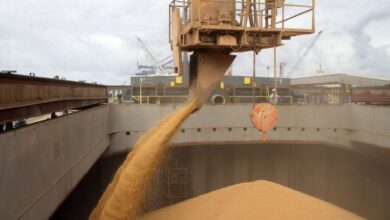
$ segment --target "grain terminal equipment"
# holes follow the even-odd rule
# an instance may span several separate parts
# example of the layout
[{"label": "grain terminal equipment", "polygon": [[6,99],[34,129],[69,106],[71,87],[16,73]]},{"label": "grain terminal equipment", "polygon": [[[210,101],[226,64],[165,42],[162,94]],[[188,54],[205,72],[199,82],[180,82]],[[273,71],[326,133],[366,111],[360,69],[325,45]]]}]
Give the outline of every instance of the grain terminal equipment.
[{"label": "grain terminal equipment", "polygon": [[[317,198],[369,219],[390,219],[390,212],[387,205],[390,201],[390,172],[389,153],[390,133],[389,108],[381,106],[355,105],[324,105],[321,99],[321,105],[278,105],[280,120],[269,134],[267,143],[260,144],[258,130],[250,123],[248,114],[252,108],[252,104],[207,105],[192,115],[175,133],[169,145],[169,151],[165,162],[155,170],[143,211],[151,211],[234,184],[257,180],[268,180]],[[59,101],[90,99],[96,104],[76,105],[79,111],[56,118],[5,131],[0,134],[0,175],[6,181],[0,181],[0,212],[3,219],[86,219],[120,164],[124,161],[129,151],[133,152],[135,144],[155,123],[178,109],[178,105],[147,105],[143,103],[106,103],[106,87],[89,90],[91,85],[72,83],[65,91],[82,91],[71,96],[60,96]],[[208,49],[194,47],[194,51],[201,60],[209,60],[208,65],[220,60],[224,67],[205,66],[204,62],[196,62],[194,75],[200,72],[219,75],[231,60],[227,53],[230,48],[216,45]],[[18,82],[21,93],[27,103],[32,103],[41,97],[47,101],[45,95],[47,81],[31,87],[28,82]],[[294,82],[301,93],[309,93],[316,99],[324,94],[318,94],[316,79],[300,79]],[[235,208],[241,209],[245,200],[236,193]],[[18,102],[20,98],[11,95],[2,105]],[[55,85],[48,90],[62,90],[67,82],[59,82],[64,84]],[[349,89],[349,85],[341,80],[339,91]],[[222,37],[221,41],[234,42],[231,36]],[[302,83],[312,83],[312,89],[301,87]],[[334,76],[327,80],[332,83],[343,76]],[[217,58],[208,59],[207,53],[217,54]],[[281,17],[283,8],[274,5]],[[223,209],[213,209],[208,212],[223,212]],[[13,86],[5,86],[7,90],[12,91]],[[190,206],[192,212],[200,210]],[[210,40],[210,45],[219,43]],[[387,90],[381,93],[388,97]],[[129,181],[144,181],[140,178]],[[212,205],[221,205],[217,201]],[[114,90],[122,88],[113,86]],[[180,218],[174,215],[171,219]],[[207,69],[218,70],[208,72]],[[272,193],[266,197],[276,195]]]},{"label": "grain terminal equipment", "polygon": [[[204,0],[179,1],[175,0],[170,3],[170,40],[174,53],[174,58],[176,72],[182,73],[181,54],[182,51],[187,51],[208,50],[213,49],[223,51],[233,51],[237,52],[254,51],[257,53],[263,49],[275,47],[282,45],[282,40],[288,40],[294,36],[313,33],[315,31],[314,0],[308,5],[289,4],[283,0],[248,0],[244,1],[224,0],[220,1]],[[293,19],[306,14],[311,12],[310,22],[312,23],[306,28],[296,28],[290,25],[289,21]],[[290,9],[303,9],[298,13],[291,13]]]},{"label": "grain terminal equipment", "polygon": [[[190,115],[199,110],[207,100],[219,81],[231,65],[236,56],[231,54],[232,51],[240,52],[251,51],[258,54],[262,49],[273,47],[275,54],[276,47],[281,45],[281,41],[295,35],[313,33],[314,25],[309,32],[298,31],[291,35],[290,31],[284,30],[284,2],[274,1],[266,1],[264,9],[266,13],[265,19],[266,23],[265,29],[257,24],[258,15],[262,21],[261,4],[257,5],[255,1],[247,1],[242,6],[241,10],[246,13],[240,15],[243,24],[236,23],[236,1],[189,1],[188,5],[184,5],[181,13],[174,0],[171,4],[172,14],[171,20],[172,32],[171,44],[174,58],[174,69],[176,73],[182,74],[182,50],[192,51],[190,62],[190,72],[191,98],[187,104],[174,113],[166,117],[156,124],[142,137],[135,143],[135,149],[116,172],[115,176],[101,197],[89,217],[90,220],[104,220],[134,219],[141,214],[147,198],[147,193],[152,181],[151,177],[162,164],[165,153],[169,149],[167,144],[181,125]],[[265,132],[273,126],[278,118],[276,109],[271,104],[263,104],[267,106],[254,113],[259,117],[252,117],[253,124],[263,133],[262,140],[266,140]],[[282,9],[282,28],[276,28],[276,20],[278,7]],[[276,84],[276,78],[273,96],[277,101]],[[186,9],[190,5],[188,23]],[[247,25],[248,19],[253,21]],[[260,9],[260,15],[256,11]],[[269,117],[269,112],[273,117]],[[267,31],[269,27],[271,32]],[[123,201],[127,201],[124,205]]]},{"label": "grain terminal equipment", "polygon": [[[266,48],[275,48],[282,45],[282,40],[287,40],[294,36],[313,33],[315,30],[314,8],[315,4],[314,0],[308,5],[303,5],[289,4],[284,1],[269,0],[263,1],[234,1],[230,0],[220,1],[201,0],[185,1],[179,1],[173,0],[170,5],[170,26],[169,24],[170,41],[173,52],[174,69],[179,75],[183,75],[182,52],[194,52],[190,59],[190,83],[195,88],[195,94],[213,87],[219,82],[222,76],[227,70],[233,61],[235,57],[229,53],[237,52],[253,51],[257,53]],[[312,13],[309,22],[310,24],[308,28],[297,28],[291,27],[290,21],[307,13]],[[294,8],[303,9],[298,13],[291,13],[290,8]],[[209,95],[206,95],[200,102],[206,101]]]}]

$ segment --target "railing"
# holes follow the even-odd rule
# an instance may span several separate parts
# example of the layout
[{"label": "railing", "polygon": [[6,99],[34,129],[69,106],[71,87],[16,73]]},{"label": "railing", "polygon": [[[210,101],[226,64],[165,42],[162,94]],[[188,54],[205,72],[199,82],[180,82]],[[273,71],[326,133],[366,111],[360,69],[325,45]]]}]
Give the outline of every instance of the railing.
[{"label": "railing", "polygon": [[183,103],[190,99],[189,98],[188,96],[132,96],[134,101],[138,102],[140,104],[154,104],[169,103],[173,104],[178,103]]},{"label": "railing", "polygon": [[323,94],[304,94],[303,96],[299,97],[296,98],[296,103],[299,104],[320,104],[337,105],[350,103],[350,95],[348,94],[335,93],[331,92],[333,93]]},{"label": "railing", "polygon": [[[234,25],[243,27],[245,29],[282,29],[289,28],[287,23],[295,18],[311,13],[311,27],[301,28],[300,29],[306,29],[314,32],[315,28],[315,0],[311,0],[311,3],[303,4],[289,4],[282,0],[275,0],[273,4],[267,0],[252,0],[249,5],[244,1],[220,0],[197,0],[198,4],[197,7],[191,7],[191,3],[196,0],[173,0],[169,6],[169,38],[171,41],[171,28],[172,22],[171,18],[174,8],[179,9],[182,20],[185,25],[189,23],[196,22],[202,23],[202,12],[200,9],[200,4],[208,3],[217,7],[221,5],[231,5],[234,12]],[[296,27],[292,27],[289,29],[297,29]]]},{"label": "railing", "polygon": [[[265,102],[269,102],[269,96],[229,96],[231,104],[232,103],[252,103],[253,97],[256,103]],[[278,104],[293,104],[293,97],[291,96],[278,96]]]},{"label": "railing", "polygon": [[169,29],[168,35],[169,33],[169,43],[173,42],[172,41],[172,18],[173,10],[176,8],[180,10],[180,15],[182,19],[184,24],[187,24],[191,15],[190,10],[191,0],[172,0],[172,1],[169,5],[169,19],[168,23]]},{"label": "railing", "polygon": [[[189,96],[133,96],[133,100],[140,104],[157,104],[168,103],[172,104],[179,103],[184,103],[189,100]],[[229,96],[229,99],[230,103],[252,103],[253,97],[254,96]],[[278,104],[293,104],[293,97],[291,96],[278,96]],[[255,102],[259,103],[260,102],[268,102],[269,100],[269,96],[255,96]]]}]

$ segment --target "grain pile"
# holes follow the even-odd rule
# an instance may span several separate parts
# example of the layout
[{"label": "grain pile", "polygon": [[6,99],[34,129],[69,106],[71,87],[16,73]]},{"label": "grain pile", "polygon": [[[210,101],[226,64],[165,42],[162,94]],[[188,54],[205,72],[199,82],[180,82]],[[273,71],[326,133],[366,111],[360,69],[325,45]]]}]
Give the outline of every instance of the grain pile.
[{"label": "grain pile", "polygon": [[90,220],[134,219],[139,212],[144,199],[144,195],[154,171],[157,168],[161,161],[169,140],[181,123],[197,108],[198,104],[196,98],[193,98],[185,107],[161,121],[154,127],[147,132],[135,145],[134,150],[128,156],[123,164],[118,170],[113,179],[101,198],[98,204],[90,215]]},{"label": "grain pile", "polygon": [[90,216],[90,220],[121,220],[138,218],[143,219],[244,219],[314,219],[318,220],[325,219],[358,219],[359,217],[319,200],[278,185],[263,181],[237,185],[220,190],[147,214],[140,216],[140,210],[145,200],[145,194],[155,171],[161,162],[168,145],[169,140],[184,120],[204,103],[215,85],[234,59],[234,56],[223,54],[202,54],[196,59],[203,64],[196,67],[198,71],[195,96],[189,103],[177,112],[172,114],[158,123],[143,136],[135,145],[133,149],[115,175],[113,180],[109,185]]},{"label": "grain pile", "polygon": [[169,220],[173,219],[188,220],[194,220],[207,219],[220,220],[235,219],[239,220],[244,219],[295,219],[336,220],[334,219],[343,220],[362,219],[362,218],[335,206],[320,200],[271,182],[263,181],[239,184],[218,190],[186,201],[148,213],[138,218],[140,220]]}]

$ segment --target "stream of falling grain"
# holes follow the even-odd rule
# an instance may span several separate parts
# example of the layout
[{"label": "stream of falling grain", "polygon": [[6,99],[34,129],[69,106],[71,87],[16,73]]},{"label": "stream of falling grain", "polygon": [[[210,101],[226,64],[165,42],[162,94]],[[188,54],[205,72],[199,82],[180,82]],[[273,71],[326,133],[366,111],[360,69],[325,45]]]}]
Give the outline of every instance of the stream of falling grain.
[{"label": "stream of falling grain", "polygon": [[169,140],[181,124],[191,113],[197,109],[197,99],[193,98],[189,103],[177,112],[170,115],[166,118],[159,122],[151,129],[135,144],[134,149],[127,157],[125,161],[115,175],[113,180],[109,185],[100,200],[98,204],[90,215],[90,220],[115,220],[134,219],[138,214],[145,199],[144,195],[155,170],[161,162]]}]

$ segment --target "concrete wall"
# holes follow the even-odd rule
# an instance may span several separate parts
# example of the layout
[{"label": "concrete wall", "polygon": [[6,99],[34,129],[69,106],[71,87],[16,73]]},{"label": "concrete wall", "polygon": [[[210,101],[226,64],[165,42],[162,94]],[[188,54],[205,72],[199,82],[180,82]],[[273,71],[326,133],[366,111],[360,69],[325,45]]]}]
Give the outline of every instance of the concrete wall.
[{"label": "concrete wall", "polygon": [[[390,201],[390,130],[390,108],[377,106],[355,105],[303,105],[277,106],[281,116],[276,129],[268,133],[269,141],[265,144],[260,144],[260,132],[253,127],[248,117],[253,105],[206,105],[198,112],[190,116],[173,137],[171,145],[186,149],[192,157],[189,168],[192,190],[190,197],[199,195],[231,184],[253,180],[264,179],[279,183],[314,196],[371,219],[390,219],[390,212],[387,207]],[[106,155],[128,151],[140,136],[159,120],[180,108],[180,106],[128,105],[112,105],[110,109],[111,123],[111,145]],[[158,188],[158,184],[151,188]]]},{"label": "concrete wall", "polygon": [[[365,145],[376,146],[372,149],[383,148],[390,149],[390,108],[386,107],[357,105],[292,105],[290,106],[278,106],[280,117],[276,130],[268,132],[269,142],[287,142],[291,143],[298,142],[326,143],[356,150],[363,150],[356,145]],[[249,118],[252,106],[244,104],[238,105],[206,105],[201,110],[190,116],[176,133],[171,142],[174,145],[218,143],[228,143],[259,142],[261,134],[257,129],[253,128]],[[111,139],[111,146],[106,154],[109,154],[128,151],[136,141],[141,136],[159,120],[180,108],[180,106],[134,105],[110,105]]]},{"label": "concrete wall", "polygon": [[[249,118],[252,105],[207,105],[189,118],[176,133],[170,144],[186,151],[192,156],[187,167],[190,173],[192,192],[189,197],[195,196],[236,183],[262,179],[273,181],[332,203],[370,219],[390,219],[390,212],[386,205],[390,203],[390,126],[390,108],[386,107],[359,105],[305,105],[277,106],[281,116],[276,129],[268,133],[269,141],[265,144],[260,144],[260,132],[253,128]],[[158,120],[177,110],[181,106],[166,106],[112,105],[110,110],[111,122],[111,145],[106,155],[128,151],[138,138]],[[151,188],[161,187],[159,183]]]},{"label": "concrete wall", "polygon": [[[390,202],[390,169],[384,169],[383,164],[366,155],[353,152],[329,145],[309,144],[242,144],[238,145],[218,145],[178,147],[171,151],[187,152],[190,156],[186,164],[176,168],[183,168],[189,170],[189,187],[191,192],[189,197],[197,196],[227,186],[243,182],[258,180],[267,180],[278,183],[329,202],[369,219],[390,219],[390,211],[387,206]],[[168,157],[172,160],[176,160],[181,165],[179,157]]]},{"label": "concrete wall", "polygon": [[114,175],[119,167],[123,162],[127,156],[127,154],[120,154],[98,160],[83,178],[77,186],[61,205],[51,217],[52,220],[86,220],[89,216],[93,209],[96,205],[107,186],[111,181]]},{"label": "concrete wall", "polygon": [[[227,186],[243,182],[258,180],[267,180],[278,183],[331,203],[369,219],[390,219],[390,211],[388,207],[390,200],[390,169],[386,168],[390,162],[386,161],[387,166],[369,155],[355,152],[335,146],[320,144],[313,144],[270,143],[266,144],[234,144],[192,145],[172,147],[168,152],[165,161],[160,165],[152,179],[152,186],[148,187],[146,202],[144,209],[150,211]],[[55,214],[54,219],[86,219],[96,204],[101,192],[110,181],[117,168],[126,156],[125,153],[107,157],[99,161],[67,200]],[[186,187],[186,192],[177,191],[177,181],[178,170],[185,171],[187,181],[181,182]],[[173,193],[173,197],[166,193],[169,187]],[[390,158],[388,151],[386,157]],[[170,186],[172,180],[174,184]]]},{"label": "concrete wall", "polygon": [[[52,120],[38,123],[0,135],[0,202],[1,219],[47,219],[74,188],[110,144],[105,156],[129,151],[136,141],[159,120],[180,108],[180,106],[173,106],[121,104],[114,104],[95,108]],[[390,170],[390,166],[388,162],[390,145],[390,108],[372,106],[350,105],[319,105],[307,106],[279,106],[280,120],[275,131],[269,131],[269,143],[284,144],[321,143],[359,153],[369,157],[380,163],[383,169]],[[249,115],[252,105],[206,105],[187,120],[177,132],[172,141],[172,145],[183,146],[226,144],[260,143],[260,133],[250,124]],[[245,166],[237,165],[238,176],[233,177],[243,181],[247,180],[247,172]],[[215,152],[214,164],[222,169],[222,165],[218,162],[222,157]],[[210,181],[210,187],[219,186],[223,183],[219,179]],[[245,148],[239,149],[234,155],[246,154]],[[209,175],[221,175],[219,172],[215,173]]]},{"label": "concrete wall", "polygon": [[108,130],[108,106],[102,106],[96,108],[35,124],[0,135],[0,207],[1,219],[48,219],[54,211],[81,179],[109,145]]}]

